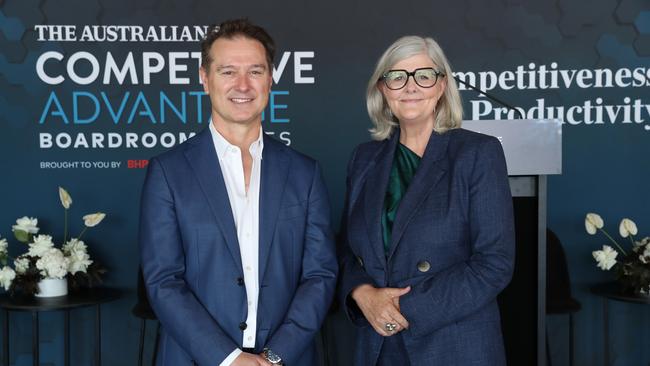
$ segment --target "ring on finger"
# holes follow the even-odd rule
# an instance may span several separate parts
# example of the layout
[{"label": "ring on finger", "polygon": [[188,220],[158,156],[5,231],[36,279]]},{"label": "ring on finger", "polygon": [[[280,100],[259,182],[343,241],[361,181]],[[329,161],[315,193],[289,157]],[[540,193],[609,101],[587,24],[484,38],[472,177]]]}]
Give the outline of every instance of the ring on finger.
[{"label": "ring on finger", "polygon": [[387,322],[386,324],[385,322],[384,328],[386,331],[391,332],[395,331],[395,330],[397,327],[398,326],[394,323]]}]

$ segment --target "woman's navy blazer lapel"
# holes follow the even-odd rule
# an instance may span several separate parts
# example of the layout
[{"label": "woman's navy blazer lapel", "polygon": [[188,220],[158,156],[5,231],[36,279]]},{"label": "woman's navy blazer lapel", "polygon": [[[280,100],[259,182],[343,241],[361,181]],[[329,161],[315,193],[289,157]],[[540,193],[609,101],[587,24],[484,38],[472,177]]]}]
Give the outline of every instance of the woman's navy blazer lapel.
[{"label": "woman's navy blazer lapel", "polygon": [[380,264],[385,267],[386,261],[382,232],[381,219],[382,210],[384,203],[386,190],[388,185],[388,181],[396,147],[399,140],[399,132],[395,132],[392,137],[380,144],[372,162],[372,166],[365,178],[364,187],[363,191],[365,196],[364,203],[364,215],[372,248],[373,248]]},{"label": "woman's navy blazer lapel", "polygon": [[393,136],[380,145],[364,182],[364,212],[370,241],[380,263],[385,265],[387,256],[390,261],[408,224],[421,205],[426,199],[448,169],[447,150],[450,132],[439,134],[435,132],[432,133],[416,173],[400,203],[393,226],[388,256],[385,255],[382,233],[381,216],[391,168],[393,164],[395,150],[399,141],[399,131],[396,131]]},{"label": "woman's navy blazer lapel", "polygon": [[[431,135],[415,175],[408,188],[399,205],[393,225],[388,257],[390,259],[398,246],[406,228],[411,220],[424,202],[448,170],[450,165],[447,156],[447,148],[450,135],[453,131],[441,134],[439,134],[434,131]],[[447,187],[440,186],[438,189],[447,189]]]}]

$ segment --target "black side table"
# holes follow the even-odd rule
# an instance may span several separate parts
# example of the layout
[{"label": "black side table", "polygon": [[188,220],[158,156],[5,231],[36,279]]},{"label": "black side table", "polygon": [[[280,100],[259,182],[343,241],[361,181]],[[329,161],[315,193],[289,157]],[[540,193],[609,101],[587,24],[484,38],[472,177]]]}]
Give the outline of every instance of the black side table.
[{"label": "black side table", "polygon": [[49,298],[39,298],[31,296],[20,296],[10,297],[6,294],[0,295],[0,306],[4,314],[4,324],[3,335],[4,341],[3,366],[9,366],[9,319],[10,311],[26,311],[32,313],[32,342],[33,366],[39,366],[39,312],[64,310],[64,364],[68,366],[70,361],[69,355],[70,345],[69,325],[70,311],[74,309],[93,306],[95,310],[94,362],[96,366],[101,366],[101,319],[100,304],[119,299],[124,294],[122,290],[111,288],[93,288],[79,290],[64,296]]},{"label": "black side table", "polygon": [[590,291],[594,294],[603,298],[603,308],[604,330],[604,342],[603,346],[604,352],[604,359],[603,361],[605,366],[609,365],[610,356],[609,353],[609,330],[608,307],[608,301],[612,300],[629,303],[643,304],[650,305],[650,297],[635,296],[621,293],[620,284],[613,282],[608,283],[603,283],[594,285],[590,287]]}]

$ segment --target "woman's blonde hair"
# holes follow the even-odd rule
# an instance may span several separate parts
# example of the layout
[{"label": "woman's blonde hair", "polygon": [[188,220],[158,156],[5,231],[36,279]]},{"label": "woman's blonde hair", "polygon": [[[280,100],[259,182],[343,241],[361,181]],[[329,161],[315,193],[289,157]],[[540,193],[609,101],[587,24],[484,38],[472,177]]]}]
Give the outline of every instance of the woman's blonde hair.
[{"label": "woman's blonde hair", "polygon": [[448,61],[442,50],[436,41],[429,37],[405,36],[394,42],[384,53],[379,60],[375,69],[369,81],[366,95],[367,109],[375,127],[370,130],[373,140],[383,140],[389,138],[399,121],[392,114],[384,97],[379,88],[379,83],[383,74],[389,70],[393,65],[407,58],[421,54],[426,54],[446,77],[446,87],[436,106],[434,131],[442,133],[450,129],[460,128],[462,120],[462,104],[460,95]]}]

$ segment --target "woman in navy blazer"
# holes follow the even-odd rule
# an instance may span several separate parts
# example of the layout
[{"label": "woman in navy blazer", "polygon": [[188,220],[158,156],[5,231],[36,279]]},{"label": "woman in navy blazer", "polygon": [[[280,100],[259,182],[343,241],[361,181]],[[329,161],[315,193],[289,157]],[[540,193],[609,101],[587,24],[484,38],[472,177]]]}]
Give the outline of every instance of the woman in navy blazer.
[{"label": "woman in navy blazer", "polygon": [[462,107],[459,93],[448,62],[440,47],[433,39],[410,36],[401,38],[391,45],[380,58],[367,88],[367,108],[375,127],[371,130],[373,141],[359,145],[354,151],[348,166],[347,191],[342,230],[340,296],[350,320],[359,327],[354,365],[364,366],[385,365],[506,365],[496,296],[511,280],[514,262],[514,228],[511,197],[503,151],[497,138],[461,129]]}]

